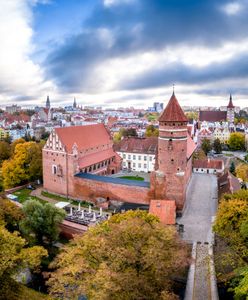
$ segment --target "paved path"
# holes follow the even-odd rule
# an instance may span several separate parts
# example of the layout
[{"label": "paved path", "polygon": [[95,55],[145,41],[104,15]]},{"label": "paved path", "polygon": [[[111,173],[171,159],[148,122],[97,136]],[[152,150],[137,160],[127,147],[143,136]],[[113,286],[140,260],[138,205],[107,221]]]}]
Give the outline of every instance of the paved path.
[{"label": "paved path", "polygon": [[217,197],[217,178],[215,175],[205,174],[193,174],[191,180],[187,193],[186,203],[182,217],[176,221],[180,224],[184,224],[184,228],[183,239],[194,243],[192,254],[193,259],[188,278],[186,290],[185,300],[217,300],[218,296],[214,271],[210,271],[213,264],[213,258],[210,252],[212,245],[213,236],[212,235],[212,220],[216,213],[218,200]]},{"label": "paved path", "polygon": [[42,189],[44,188],[40,187],[32,191],[30,195],[33,196],[35,196],[45,201],[55,204],[59,202],[60,201],[47,197],[44,196],[40,193],[44,190]]},{"label": "paved path", "polygon": [[187,193],[186,203],[182,217],[177,219],[177,222],[184,225],[183,239],[188,241],[192,241],[211,242],[211,227],[212,217],[215,215],[217,207],[217,179],[215,175],[205,174],[193,174],[191,180]]}]

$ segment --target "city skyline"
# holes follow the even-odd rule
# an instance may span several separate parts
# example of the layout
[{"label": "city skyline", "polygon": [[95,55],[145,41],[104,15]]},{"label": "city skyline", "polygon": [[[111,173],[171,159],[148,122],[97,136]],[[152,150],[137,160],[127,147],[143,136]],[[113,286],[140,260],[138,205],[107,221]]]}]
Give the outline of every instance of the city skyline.
[{"label": "city skyline", "polygon": [[50,95],[52,106],[71,105],[75,96],[79,105],[111,107],[116,106],[149,107],[154,101],[167,103],[172,93],[172,85],[175,84],[177,96],[183,106],[220,106],[227,105],[229,94],[233,94],[234,105],[246,107],[248,90],[246,82],[248,75],[247,55],[248,39],[246,31],[248,24],[248,0],[233,1],[218,0],[208,1],[198,0],[184,1],[114,0],[69,1],[61,0],[16,0],[1,2],[0,37],[2,45],[0,55],[0,106],[15,104],[25,107],[45,104],[46,95]]}]

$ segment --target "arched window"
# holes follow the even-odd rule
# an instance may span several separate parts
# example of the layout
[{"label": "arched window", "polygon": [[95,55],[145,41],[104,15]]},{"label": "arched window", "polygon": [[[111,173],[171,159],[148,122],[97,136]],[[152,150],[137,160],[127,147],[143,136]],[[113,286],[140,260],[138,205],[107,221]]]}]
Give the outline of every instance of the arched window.
[{"label": "arched window", "polygon": [[57,172],[57,166],[55,165],[54,164],[52,168],[52,172],[55,176]]}]

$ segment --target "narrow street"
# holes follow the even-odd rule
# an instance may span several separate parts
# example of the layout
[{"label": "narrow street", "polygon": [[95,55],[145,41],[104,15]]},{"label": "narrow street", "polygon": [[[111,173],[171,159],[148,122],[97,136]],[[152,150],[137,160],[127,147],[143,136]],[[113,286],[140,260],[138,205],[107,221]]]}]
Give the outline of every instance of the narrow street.
[{"label": "narrow street", "polygon": [[184,210],[182,217],[177,219],[177,223],[184,225],[183,239],[188,241],[195,242],[199,241],[202,242],[211,242],[211,229],[212,217],[215,216],[216,211],[217,207],[217,178],[215,175],[205,174],[192,174],[191,182],[188,188],[186,202]]},{"label": "narrow street", "polygon": [[201,299],[218,300],[218,295],[213,262],[212,249],[212,220],[216,213],[218,201],[217,192],[217,178],[215,175],[205,174],[193,174],[188,189],[186,203],[182,217],[177,219],[177,223],[184,225],[184,231],[182,237],[184,240],[193,244],[192,253],[192,262],[189,273],[188,278],[185,297],[185,300],[203,300]]}]

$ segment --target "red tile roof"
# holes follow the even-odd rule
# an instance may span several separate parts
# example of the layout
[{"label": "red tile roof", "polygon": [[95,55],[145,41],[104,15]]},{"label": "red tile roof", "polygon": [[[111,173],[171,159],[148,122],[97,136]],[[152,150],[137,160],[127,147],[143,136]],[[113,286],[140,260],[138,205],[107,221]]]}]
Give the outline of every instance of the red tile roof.
[{"label": "red tile roof", "polygon": [[218,178],[218,182],[219,192],[220,194],[229,193],[233,193],[241,189],[241,186],[239,182],[238,178],[233,175],[228,171],[220,177]]},{"label": "red tile roof", "polygon": [[169,102],[159,118],[159,121],[168,122],[188,122],[188,120],[179,104],[174,92],[173,93],[169,101]]},{"label": "red tile roof", "polygon": [[176,207],[175,200],[151,200],[150,203],[149,209],[149,213],[150,213],[156,216],[160,219],[161,223],[165,225],[174,225],[176,222]]},{"label": "red tile roof", "polygon": [[108,144],[112,142],[109,134],[103,124],[95,124],[91,125],[79,126],[75,126],[60,128],[55,128],[55,131],[62,143],[67,149],[67,152],[71,150],[74,144],[78,145],[77,146],[79,151],[85,149]]},{"label": "red tile roof", "polygon": [[[158,138],[156,137],[142,138],[132,137],[128,137],[130,138],[125,138],[119,143],[115,145],[114,146],[114,150],[117,152],[142,153],[151,154],[157,155],[158,142]],[[188,133],[187,146],[187,158],[190,158],[196,148],[196,145]]]},{"label": "red tile roof", "polygon": [[100,152],[90,154],[83,157],[79,160],[79,166],[80,168],[84,168],[106,160],[111,158],[115,156],[116,156],[116,154],[113,150],[112,148],[102,151],[98,151]]},{"label": "red tile roof", "polygon": [[227,112],[225,111],[200,111],[199,115],[199,119],[201,122],[204,121],[211,122],[215,122],[226,121],[227,116]]},{"label": "red tile roof", "polygon": [[187,146],[187,158],[189,159],[191,157],[197,146],[192,139],[188,133]]},{"label": "red tile roof", "polygon": [[158,138],[156,137],[142,138],[133,137],[129,137],[121,140],[119,144],[114,145],[114,147],[115,151],[120,152],[139,153],[153,154],[155,155],[157,151],[158,143]]},{"label": "red tile roof", "polygon": [[194,160],[193,164],[193,168],[211,169],[219,169],[219,170],[223,168],[223,161],[221,160],[213,160],[207,159],[205,160]]}]

